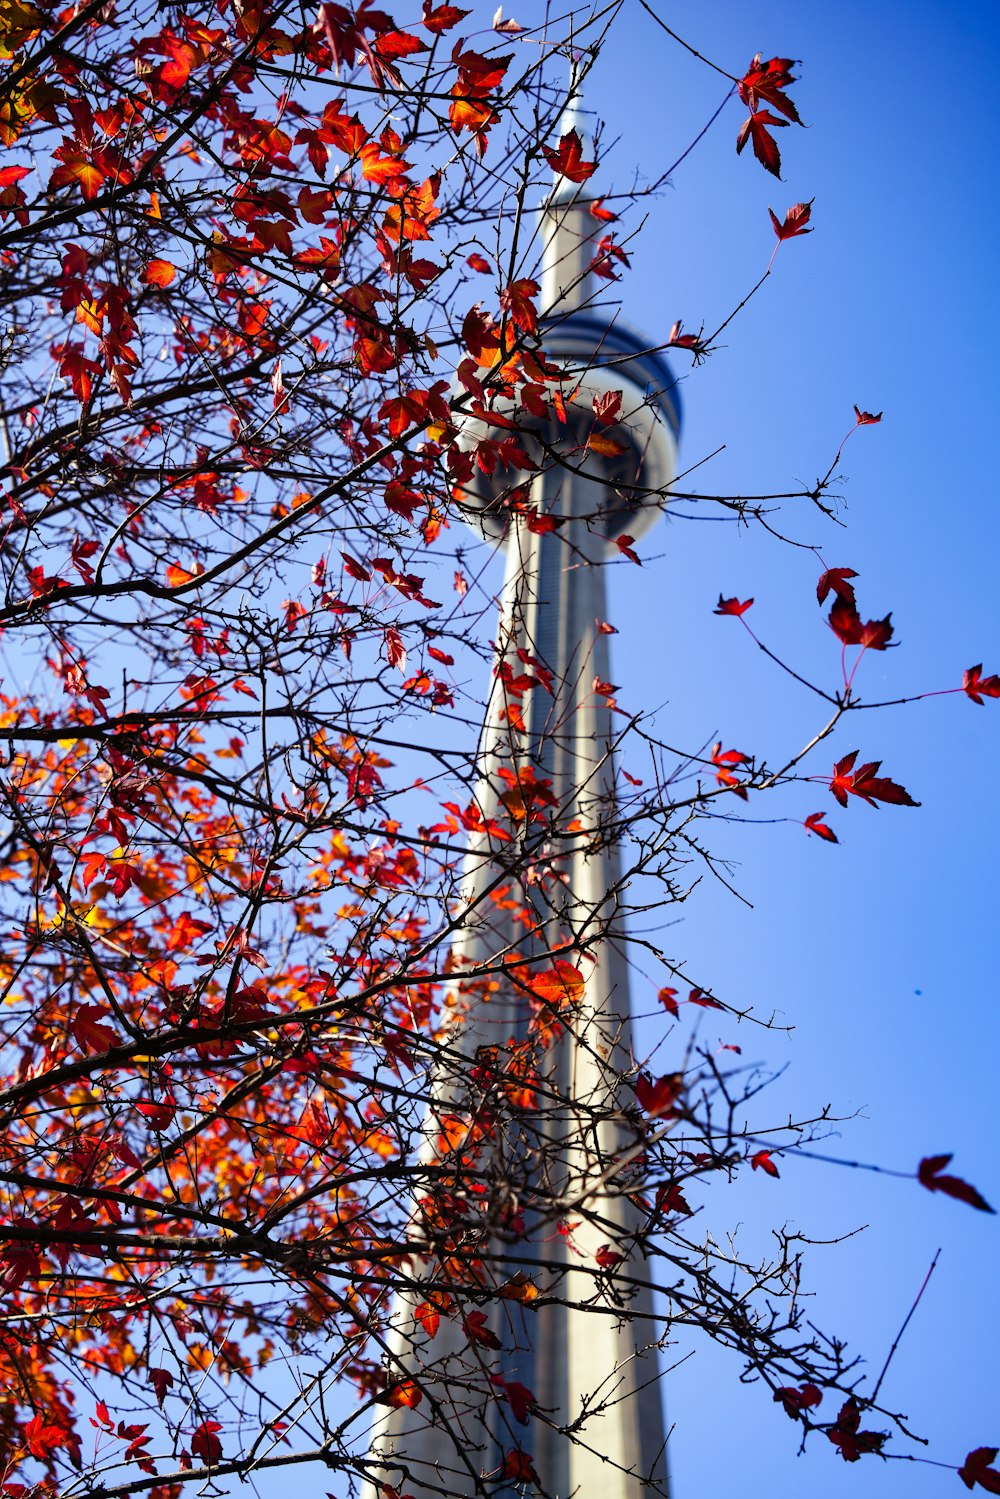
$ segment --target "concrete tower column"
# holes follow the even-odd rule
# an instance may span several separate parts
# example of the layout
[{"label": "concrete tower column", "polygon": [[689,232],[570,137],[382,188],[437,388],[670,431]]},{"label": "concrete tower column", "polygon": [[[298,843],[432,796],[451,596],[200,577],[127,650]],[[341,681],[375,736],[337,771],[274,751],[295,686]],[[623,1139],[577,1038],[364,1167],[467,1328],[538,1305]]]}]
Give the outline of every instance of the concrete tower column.
[{"label": "concrete tower column", "polygon": [[[596,306],[590,266],[603,226],[589,213],[592,193],[561,178],[542,216],[544,353],[567,369],[566,389],[575,391],[564,423],[524,436],[540,466],[531,484],[531,509],[558,524],[539,531],[484,493],[479,527],[506,550],[496,667],[479,748],[477,804],[485,822],[509,826],[518,794],[509,783],[520,771],[544,784],[555,830],[538,883],[516,879],[511,899],[497,901],[511,847],[485,830],[471,837],[455,905],[466,917],[454,949],[455,989],[447,1047],[466,1061],[527,1034],[530,996],[509,976],[512,965],[562,951],[587,980],[571,1019],[551,1049],[532,1130],[507,1148],[502,1172],[524,1186],[526,1234],[499,1238],[492,1273],[496,1287],[543,1259],[558,1270],[556,1299],[538,1308],[515,1299],[483,1300],[500,1350],[479,1348],[479,1376],[469,1378],[470,1346],[460,1321],[444,1317],[432,1340],[414,1316],[420,1295],[400,1296],[394,1316],[390,1378],[413,1378],[424,1393],[419,1405],[390,1410],[375,1431],[371,1459],[389,1485],[411,1495],[515,1495],[524,1485],[503,1478],[504,1454],[518,1448],[530,1454],[543,1491],[554,1499],[633,1499],[668,1492],[651,1293],[639,1283],[617,1308],[614,1290],[593,1281],[595,1254],[605,1244],[626,1256],[620,1270],[641,1282],[649,1277],[632,1237],[638,1225],[616,1159],[636,1143],[634,1128],[615,1115],[616,1083],[631,1057],[628,972],[619,938],[620,854],[613,837],[615,713],[593,683],[610,681],[604,563],[619,556],[616,537],[641,534],[659,515],[655,500],[673,480],[680,411],[676,388],[664,360],[610,310]],[[610,431],[623,451],[612,459],[586,446],[594,421],[594,398],[621,392],[620,420]],[[461,1103],[461,1066],[443,1069],[428,1121],[426,1161],[433,1162],[441,1118]],[[550,1219],[532,1232],[531,1170],[545,1171],[545,1198],[558,1197],[575,1229],[566,1237]],[[541,1413],[522,1425],[498,1393],[513,1383],[527,1388]],[[550,685],[513,693],[501,667],[531,675],[539,662]],[[497,982],[463,987],[462,973],[490,966]]]}]

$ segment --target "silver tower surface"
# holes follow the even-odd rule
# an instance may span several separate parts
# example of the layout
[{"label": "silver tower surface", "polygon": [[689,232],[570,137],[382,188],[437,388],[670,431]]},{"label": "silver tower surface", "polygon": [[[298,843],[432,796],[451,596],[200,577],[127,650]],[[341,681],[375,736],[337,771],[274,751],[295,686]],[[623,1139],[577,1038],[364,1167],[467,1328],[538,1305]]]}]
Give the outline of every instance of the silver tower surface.
[{"label": "silver tower surface", "polygon": [[[421,1392],[419,1403],[389,1410],[377,1427],[370,1457],[372,1477],[416,1499],[436,1495],[515,1495],[533,1480],[516,1453],[530,1459],[539,1490],[553,1499],[632,1499],[667,1492],[665,1442],[648,1271],[633,1238],[639,1221],[627,1191],[638,1179],[616,1161],[636,1156],[636,1129],[614,1109],[621,1077],[631,1066],[629,995],[620,916],[621,864],[614,813],[616,719],[611,705],[604,563],[621,556],[616,540],[640,535],[660,514],[654,499],[673,481],[680,420],[677,390],[664,360],[610,311],[594,305],[593,261],[603,226],[590,212],[593,194],[562,178],[544,211],[542,301],[545,354],[565,371],[566,421],[524,424],[524,445],[538,465],[520,514],[512,513],[502,481],[479,494],[478,528],[506,551],[496,668],[479,749],[477,803],[484,829],[472,835],[456,899],[465,916],[453,960],[456,974],[447,1047],[460,1062],[440,1078],[428,1120],[426,1162],[433,1163],[443,1122],[463,1108],[462,1072],[524,1035],[533,998],[531,976],[542,964],[550,975],[568,961],[585,981],[550,1051],[532,1127],[511,1130],[497,1153],[493,1197],[508,1195],[518,1233],[498,1232],[480,1328],[487,1337],[472,1347],[462,1314],[443,1315],[432,1339],[419,1315],[420,1289],[398,1299],[388,1359],[390,1380],[412,1382]],[[513,817],[524,834],[547,820],[555,830],[534,875],[519,864],[513,892],[504,879],[509,847],[488,829]],[[590,446],[596,400],[622,398],[610,451]],[[552,1289],[539,1306],[495,1291],[531,1272]],[[601,1247],[622,1255],[622,1290],[594,1275]],[[409,1263],[416,1288],[429,1261],[416,1254]],[[495,982],[463,982],[462,974],[491,970]],[[414,1239],[433,1237],[414,1212]],[[523,1418],[524,1391],[534,1397],[533,1413]],[[564,1205],[561,1233],[552,1202]]]}]

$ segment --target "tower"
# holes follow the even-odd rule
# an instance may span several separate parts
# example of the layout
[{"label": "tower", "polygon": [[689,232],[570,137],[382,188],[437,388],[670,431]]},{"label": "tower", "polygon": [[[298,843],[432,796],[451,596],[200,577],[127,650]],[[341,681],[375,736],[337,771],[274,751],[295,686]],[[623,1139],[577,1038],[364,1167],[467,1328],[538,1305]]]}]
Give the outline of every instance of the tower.
[{"label": "tower", "polygon": [[[391,1408],[376,1429],[370,1460],[371,1478],[419,1499],[432,1495],[513,1496],[533,1481],[550,1499],[631,1499],[668,1493],[650,1284],[636,1239],[637,1132],[614,1104],[631,1058],[628,972],[621,943],[619,825],[615,815],[615,736],[605,599],[605,566],[654,522],[673,475],[680,416],[677,388],[663,358],[596,298],[592,267],[601,233],[590,191],[561,177],[544,211],[541,301],[545,355],[564,371],[565,410],[551,422],[508,409],[536,469],[512,507],[509,475],[477,490],[473,524],[506,553],[495,669],[479,749],[476,819],[454,905],[461,921],[453,958],[453,1016],[425,1132],[427,1170],[443,1160],[441,1137],[474,1119],[467,1080],[492,1067],[511,1069],[530,1014],[547,1008],[555,1033],[529,1109],[505,1127],[504,1144],[491,1146],[474,1192],[494,1203],[492,1251],[484,1257],[482,1311],[474,1287],[462,1307],[423,1300],[434,1252],[407,1258],[388,1356]],[[521,1295],[544,1259],[549,1294]],[[511,822],[522,842],[518,864],[511,858]],[[434,1236],[417,1213],[414,1238]],[[601,1268],[621,1263],[623,1274],[601,1278]],[[530,845],[539,856],[525,868],[522,851]]]}]

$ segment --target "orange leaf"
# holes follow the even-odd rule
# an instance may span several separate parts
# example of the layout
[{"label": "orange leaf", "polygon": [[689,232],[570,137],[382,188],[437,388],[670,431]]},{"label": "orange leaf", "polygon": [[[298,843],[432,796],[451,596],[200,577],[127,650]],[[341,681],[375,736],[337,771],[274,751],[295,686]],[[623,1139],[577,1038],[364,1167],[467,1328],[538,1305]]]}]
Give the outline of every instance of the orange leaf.
[{"label": "orange leaf", "polygon": [[176,277],[176,268],[170,261],[159,259],[150,259],[147,264],[143,276],[143,281],[148,285],[163,287],[170,285]]}]

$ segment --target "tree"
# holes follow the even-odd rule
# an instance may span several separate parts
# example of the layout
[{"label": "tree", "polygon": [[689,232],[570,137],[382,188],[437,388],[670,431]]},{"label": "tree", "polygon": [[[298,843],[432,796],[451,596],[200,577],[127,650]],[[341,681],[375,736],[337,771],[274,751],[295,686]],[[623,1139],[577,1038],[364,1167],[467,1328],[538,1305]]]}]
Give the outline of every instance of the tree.
[{"label": "tree", "polygon": [[[846,664],[821,724],[775,768],[725,741],[680,754],[623,713],[616,748],[657,765],[655,781],[587,793],[587,827],[565,826],[519,724],[526,699],[560,692],[543,662],[493,654],[489,553],[461,528],[488,496],[503,523],[535,534],[557,524],[532,504],[530,477],[626,446],[628,412],[573,406],[578,383],[548,358],[534,210],[556,179],[587,194],[602,151],[560,125],[571,45],[579,87],[614,11],[540,31],[427,2],[418,21],[324,2],[315,16],[290,5],[10,7],[3,20],[2,292],[5,309],[5,640],[19,680],[4,701],[5,874],[2,1423],[8,1492],[180,1494],[187,1485],[312,1460],[346,1481],[371,1472],[365,1433],[374,1409],[418,1403],[426,1392],[386,1356],[393,1293],[409,1295],[427,1339],[461,1327],[468,1379],[517,1426],[533,1416],[534,1391],[491,1382],[489,1308],[562,1299],[628,1313],[647,1260],[674,1282],[668,1313],[734,1348],[804,1431],[820,1430],[849,1462],[878,1451],[899,1415],[858,1384],[851,1361],[800,1322],[798,1247],[787,1236],[767,1268],[706,1253],[689,1221],[700,1190],[741,1170],[765,1177],[827,1126],[822,1116],[764,1140],[745,1119],[757,1089],[685,1025],[690,1015],[741,1010],[703,974],[665,967],[656,991],[671,1032],[668,1070],[631,1060],[589,1112],[595,1133],[613,1116],[632,1136],[612,1178],[639,1215],[631,1245],[603,1245],[570,1273],[544,1243],[602,1229],[599,1192],[567,1208],[545,1185],[545,1111],[563,1107],[550,1059],[575,1030],[608,921],[577,921],[559,940],[539,915],[539,895],[560,882],[560,838],[628,845],[627,874],[661,910],[684,900],[683,860],[713,861],[704,834],[716,812],[808,785],[815,804],[913,805],[868,749],[839,756],[832,773],[812,751],[859,704],[855,672],[892,642],[890,621],[866,619],[849,569],[826,569],[818,591]],[[468,835],[491,846],[502,874],[489,897],[516,905],[524,946],[456,966],[456,939],[475,915],[455,900]],[[725,74],[743,105],[739,142],[775,172],[778,128],[797,123],[790,62],[774,58]],[[467,1057],[440,1014],[494,989],[522,996],[525,1035]],[[593,273],[610,286],[627,263],[639,193],[594,201]],[[621,472],[600,503],[699,504],[768,525],[772,500],[647,490],[639,473]],[[481,687],[493,670],[508,736],[491,806],[479,801]],[[927,1158],[918,1183],[986,1207],[938,1156]],[[483,1491],[531,1477],[531,1451],[516,1441]],[[718,346],[719,330],[673,330],[668,343],[699,362]],[[775,217],[776,251],[811,227],[807,203]],[[823,513],[832,508],[840,455],[800,499]],[[494,1249],[500,1232],[539,1263],[510,1277]],[[720,628],[751,629],[750,600],[719,597]],[[510,1191],[525,1150],[535,1152],[526,1222]],[[989,1448],[966,1459],[963,1480],[997,1491]],[[329,1415],[329,1391],[349,1383],[363,1397],[350,1419]],[[972,667],[964,686],[971,701],[1000,696],[997,676]],[[624,884],[611,935],[635,947]],[[810,802],[804,830],[829,842],[834,826]]]}]

